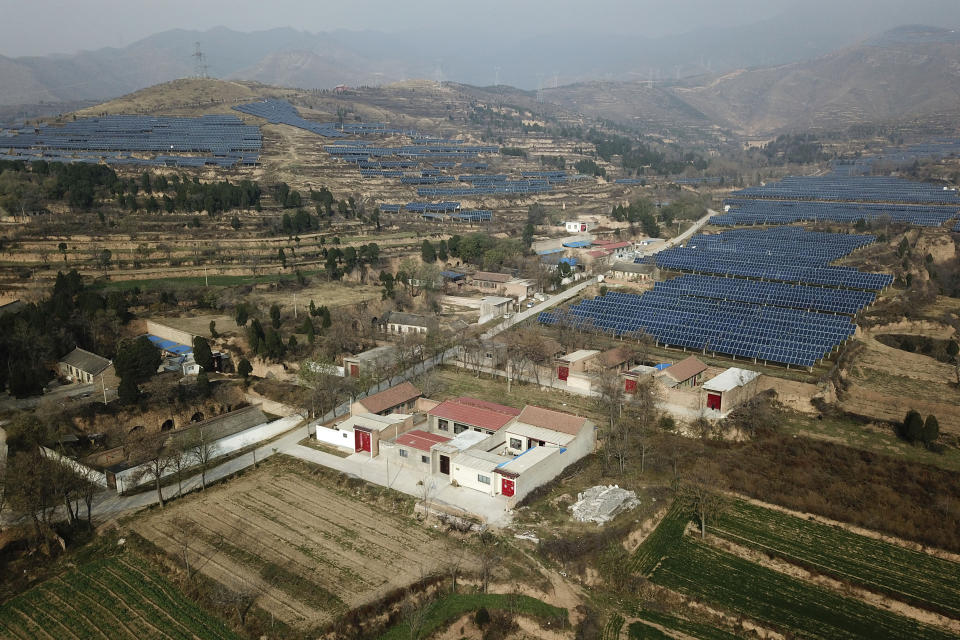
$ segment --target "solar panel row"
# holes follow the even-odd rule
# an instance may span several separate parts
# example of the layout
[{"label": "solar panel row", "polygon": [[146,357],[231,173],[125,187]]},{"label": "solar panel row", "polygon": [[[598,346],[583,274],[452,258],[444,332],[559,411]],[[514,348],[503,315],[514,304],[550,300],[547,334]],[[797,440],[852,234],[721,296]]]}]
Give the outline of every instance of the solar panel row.
[{"label": "solar panel row", "polygon": [[717,226],[787,224],[805,221],[828,221],[854,224],[860,220],[868,222],[885,219],[921,226],[940,226],[960,213],[957,206],[886,204],[797,201],[772,201],[732,199],[724,202],[731,207],[727,214],[712,217],[710,223]]}]

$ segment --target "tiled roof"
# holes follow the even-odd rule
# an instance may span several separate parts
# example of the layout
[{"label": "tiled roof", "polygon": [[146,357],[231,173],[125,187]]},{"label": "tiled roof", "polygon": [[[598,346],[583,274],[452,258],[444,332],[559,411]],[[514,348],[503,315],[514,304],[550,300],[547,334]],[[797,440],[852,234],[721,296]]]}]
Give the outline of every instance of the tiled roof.
[{"label": "tiled roof", "polygon": [[528,404],[517,418],[519,422],[576,436],[587,422],[585,418],[574,415],[534,406]]},{"label": "tiled roof", "polygon": [[467,396],[464,396],[453,399],[460,404],[469,405],[503,413],[513,416],[519,415],[520,410],[513,407],[508,406],[475,398]]},{"label": "tiled roof", "polygon": [[473,404],[461,403],[457,399],[446,401],[429,411],[430,415],[496,432],[521,412],[499,405],[487,403],[513,412],[498,410]]},{"label": "tiled roof", "polygon": [[403,383],[362,399],[358,401],[366,410],[372,413],[379,413],[420,397],[422,394],[414,385],[409,382],[403,382]]},{"label": "tiled roof", "polygon": [[663,370],[663,373],[678,383],[683,382],[701,373],[707,369],[706,365],[700,361],[695,356],[691,356]]},{"label": "tiled roof", "polygon": [[62,358],[60,362],[70,365],[81,371],[93,375],[97,375],[109,367],[112,361],[80,348],[75,348],[74,350]]},{"label": "tiled roof", "polygon": [[413,430],[399,436],[396,440],[396,444],[414,448],[428,453],[433,445],[441,443],[448,442],[451,438],[436,434],[430,433],[420,430]]}]

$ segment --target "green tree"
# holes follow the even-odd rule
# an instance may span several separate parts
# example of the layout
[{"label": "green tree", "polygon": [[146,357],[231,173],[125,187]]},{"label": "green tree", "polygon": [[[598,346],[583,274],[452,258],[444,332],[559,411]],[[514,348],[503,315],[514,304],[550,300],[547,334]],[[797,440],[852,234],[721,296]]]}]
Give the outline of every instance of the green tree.
[{"label": "green tree", "polygon": [[241,226],[241,222],[238,216],[234,215],[231,220],[231,227],[235,230],[239,230]]},{"label": "green tree", "polygon": [[238,364],[237,369],[237,373],[246,380],[252,372],[252,366],[247,358],[241,358]]},{"label": "green tree", "polygon": [[528,222],[525,226],[523,231],[522,238],[524,246],[529,249],[532,244],[534,236],[534,225]]},{"label": "green tree", "polygon": [[278,249],[278,258],[283,268],[287,268],[287,261],[284,249],[282,247]]},{"label": "green tree", "polygon": [[271,324],[274,329],[279,329],[281,325],[282,321],[280,307],[275,303],[271,305],[269,312],[271,320]]},{"label": "green tree", "polygon": [[937,418],[931,414],[927,418],[924,424],[921,438],[924,444],[928,447],[939,438],[939,424]]},{"label": "green tree", "polygon": [[212,352],[208,342],[203,336],[196,336],[193,340],[193,349],[195,362],[202,367],[204,371],[212,371],[214,367]]},{"label": "green tree", "polygon": [[197,389],[202,398],[206,398],[210,396],[211,390],[211,385],[206,370],[203,370],[198,374],[196,383]]},{"label": "green tree", "polygon": [[431,263],[435,262],[437,258],[435,250],[432,244],[428,239],[424,239],[421,248],[421,254],[422,260],[426,263]]},{"label": "green tree", "polygon": [[236,306],[235,315],[236,326],[240,327],[245,326],[248,320],[249,316],[249,312],[246,303],[241,303]]},{"label": "green tree", "polygon": [[137,339],[120,342],[114,361],[114,368],[121,381],[118,391],[121,397],[121,401],[126,403],[135,401],[139,394],[138,385],[147,380],[156,373],[161,361],[160,352],[146,336],[141,336]]},{"label": "green tree", "polygon": [[904,420],[901,425],[901,436],[906,440],[910,442],[915,442],[921,439],[923,435],[924,423],[922,416],[916,411],[911,409],[906,415]]},{"label": "green tree", "polygon": [[209,330],[212,338],[216,339],[219,335],[216,329],[216,322],[215,320],[211,320],[209,324]]},{"label": "green tree", "polygon": [[946,354],[952,358],[956,358],[960,350],[960,345],[954,340],[950,340],[946,347]]},{"label": "green tree", "polygon": [[447,244],[445,240],[440,240],[437,249],[437,257],[441,262],[446,262],[448,258],[448,248]]}]

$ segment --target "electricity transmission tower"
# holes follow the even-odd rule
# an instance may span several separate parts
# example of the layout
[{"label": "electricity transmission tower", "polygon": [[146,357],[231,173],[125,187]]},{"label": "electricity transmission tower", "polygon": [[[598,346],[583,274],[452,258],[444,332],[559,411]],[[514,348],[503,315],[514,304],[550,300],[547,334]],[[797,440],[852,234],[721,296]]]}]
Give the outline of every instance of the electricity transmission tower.
[{"label": "electricity transmission tower", "polygon": [[199,78],[208,78],[208,67],[206,63],[206,56],[201,49],[200,42],[195,42],[195,50],[191,57],[194,58],[194,77]]}]

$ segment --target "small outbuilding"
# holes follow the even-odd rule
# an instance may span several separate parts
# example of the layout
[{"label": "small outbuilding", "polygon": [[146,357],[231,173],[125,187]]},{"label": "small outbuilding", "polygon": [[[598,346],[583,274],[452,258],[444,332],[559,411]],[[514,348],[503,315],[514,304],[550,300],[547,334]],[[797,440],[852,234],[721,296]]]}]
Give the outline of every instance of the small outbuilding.
[{"label": "small outbuilding", "polygon": [[724,416],[741,404],[753,398],[757,392],[757,382],[760,374],[754,371],[737,368],[730,368],[704,384],[703,388],[705,396],[705,407],[715,415]]},{"label": "small outbuilding", "polygon": [[556,373],[559,380],[566,381],[571,373],[585,373],[588,365],[600,352],[597,350],[578,350],[568,354],[557,358],[556,363],[557,368]]},{"label": "small outbuilding", "polygon": [[664,385],[669,388],[680,387],[695,387],[702,382],[703,374],[708,369],[706,365],[693,355],[662,370],[660,378]]},{"label": "small outbuilding", "polygon": [[352,356],[343,357],[344,367],[344,375],[348,377],[358,377],[367,373],[386,370],[397,363],[397,348],[390,345],[376,347]]}]

